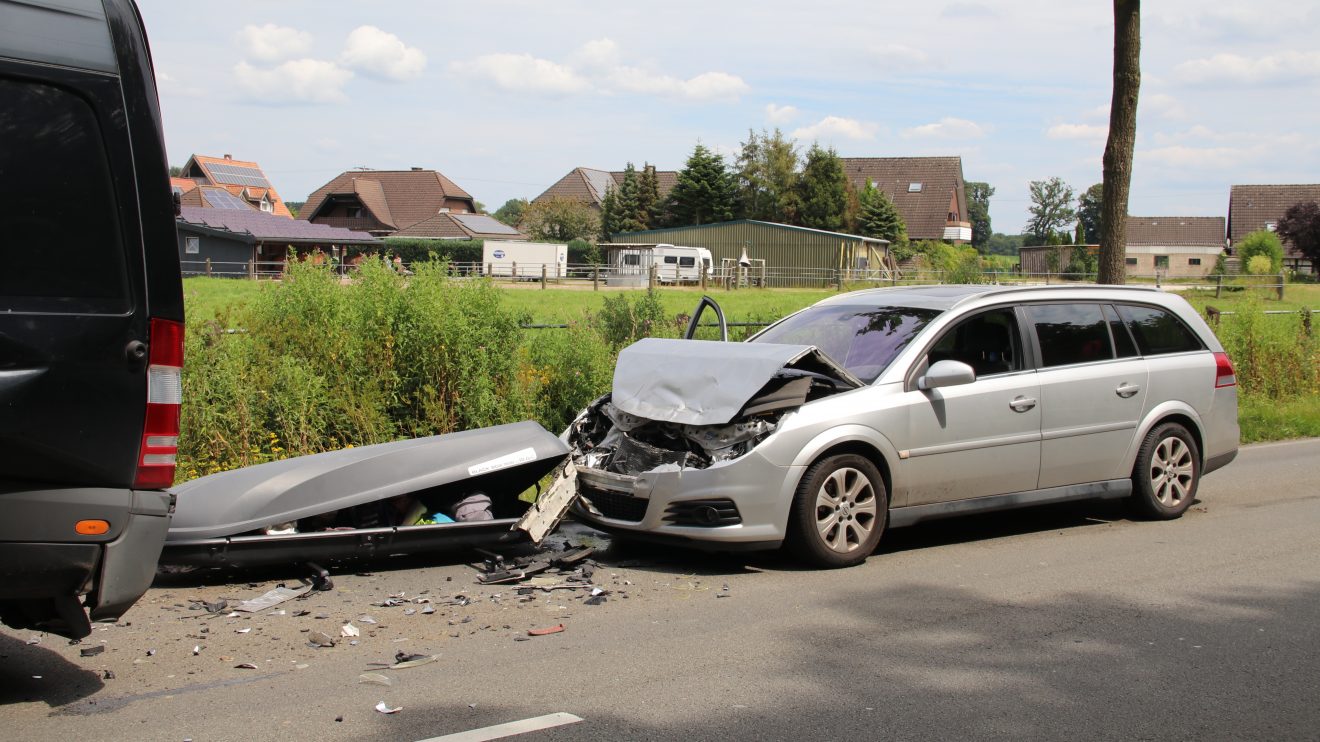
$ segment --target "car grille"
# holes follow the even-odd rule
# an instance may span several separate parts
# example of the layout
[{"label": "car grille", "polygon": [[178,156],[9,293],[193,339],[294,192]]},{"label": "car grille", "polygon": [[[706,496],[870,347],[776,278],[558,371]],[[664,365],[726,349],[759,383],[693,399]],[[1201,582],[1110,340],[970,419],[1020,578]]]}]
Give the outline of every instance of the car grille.
[{"label": "car grille", "polygon": [[705,499],[672,503],[667,508],[663,520],[667,523],[674,525],[706,527],[717,527],[741,524],[741,516],[735,504],[730,499]]},{"label": "car grille", "polygon": [[645,516],[649,500],[625,494],[595,490],[588,492],[583,492],[582,497],[604,517],[617,520],[632,522],[640,522]]}]

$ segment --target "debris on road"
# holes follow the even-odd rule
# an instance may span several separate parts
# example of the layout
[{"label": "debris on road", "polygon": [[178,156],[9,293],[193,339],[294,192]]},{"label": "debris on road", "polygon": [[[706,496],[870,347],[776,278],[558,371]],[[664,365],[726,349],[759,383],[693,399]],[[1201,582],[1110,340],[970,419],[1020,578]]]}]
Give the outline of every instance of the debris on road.
[{"label": "debris on road", "polygon": [[317,631],[309,632],[308,639],[309,644],[316,647],[334,647],[336,644],[336,640],[323,632]]},{"label": "debris on road", "polygon": [[379,685],[388,687],[393,685],[393,680],[388,676],[378,673],[365,673],[359,676],[359,683]]},{"label": "debris on road", "polygon": [[297,588],[291,588],[281,585],[254,599],[241,602],[234,610],[243,612],[254,613],[270,608],[292,599],[300,597],[310,592],[314,586],[310,583],[305,581]]},{"label": "debris on road", "polygon": [[434,655],[412,654],[401,652],[397,652],[395,658],[395,662],[391,667],[394,669],[407,669],[431,663],[439,659],[439,655]]},{"label": "debris on road", "polygon": [[80,657],[92,657],[100,654],[105,651],[105,645],[94,645],[96,646],[87,647],[80,650]]},{"label": "debris on road", "polygon": [[394,707],[392,708],[383,701],[382,701],[375,705],[375,710],[383,714],[394,714],[399,712],[404,709],[401,707]]},{"label": "debris on road", "polygon": [[237,669],[247,669],[254,670],[258,669],[257,665],[250,663],[241,663],[234,666],[236,670]]},{"label": "debris on road", "polygon": [[360,636],[360,629],[359,629],[351,623],[341,626],[341,637],[356,637]]},{"label": "debris on road", "polygon": [[562,624],[558,624],[554,626],[540,629],[529,629],[527,633],[530,636],[544,636],[563,632],[566,627]]}]

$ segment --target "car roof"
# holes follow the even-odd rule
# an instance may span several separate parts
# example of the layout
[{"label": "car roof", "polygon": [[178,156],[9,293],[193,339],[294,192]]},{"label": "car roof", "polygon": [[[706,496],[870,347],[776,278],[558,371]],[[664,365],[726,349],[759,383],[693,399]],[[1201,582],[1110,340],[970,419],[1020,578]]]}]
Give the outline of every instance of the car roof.
[{"label": "car roof", "polygon": [[1103,299],[1138,298],[1133,294],[1141,294],[1142,299],[1149,300],[1155,295],[1165,295],[1160,289],[1153,287],[1098,285],[1057,285],[1009,286],[989,284],[957,285],[940,284],[931,285],[889,287],[859,290],[824,299],[816,305],[886,305],[941,310],[947,310],[978,299],[1005,298],[1012,300],[1088,299]]}]

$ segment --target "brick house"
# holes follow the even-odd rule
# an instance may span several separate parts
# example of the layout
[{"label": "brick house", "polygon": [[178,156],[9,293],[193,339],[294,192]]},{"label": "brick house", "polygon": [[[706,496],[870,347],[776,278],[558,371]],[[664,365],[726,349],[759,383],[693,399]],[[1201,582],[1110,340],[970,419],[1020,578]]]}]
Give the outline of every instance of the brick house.
[{"label": "brick house", "polygon": [[[179,194],[185,205],[218,208],[233,208],[228,199],[224,199],[226,206],[216,206],[204,201],[199,189],[223,190],[244,204],[256,210],[286,218],[293,218],[280,196],[256,162],[235,160],[228,154],[218,157],[193,154],[183,167],[181,177],[171,177],[171,185],[175,193]],[[216,194],[217,202],[223,197]]]},{"label": "brick house", "polygon": [[[621,186],[625,175],[624,171],[607,171],[589,168],[579,167],[574,169],[535,198],[533,202],[551,198],[565,198],[581,202],[599,210],[606,193],[610,188]],[[678,180],[678,171],[663,171],[655,170],[660,200],[665,199]]]},{"label": "brick house", "polygon": [[972,229],[968,214],[961,157],[885,157],[841,158],[845,172],[852,187],[860,192],[870,180],[889,197],[904,220],[909,238],[913,240],[946,240],[959,244],[972,241]]},{"label": "brick house", "polygon": [[[1228,224],[1229,251],[1235,253],[1235,247],[1247,234],[1263,229],[1273,231],[1288,209],[1299,202],[1320,201],[1320,184],[1294,184],[1290,185],[1231,185]],[[1285,240],[1284,268],[1304,273],[1314,273],[1318,269],[1293,245]]]},{"label": "brick house", "polygon": [[[1199,277],[1207,275],[1214,269],[1218,256],[1224,252],[1225,219],[1221,217],[1129,217],[1127,222],[1125,254],[1126,271],[1132,275],[1178,277]],[[1036,246],[1019,248],[1020,270],[1028,275],[1067,271],[1074,249],[1085,249],[1098,253],[1099,245]],[[1051,271],[1049,255],[1056,248],[1059,252],[1057,270]]]},{"label": "brick house", "polygon": [[515,230],[489,217],[478,214],[473,196],[436,170],[413,168],[397,171],[357,170],[344,172],[312,193],[297,218],[314,223],[366,232],[379,237],[397,236],[404,237],[475,239],[490,237],[501,239],[526,239]]}]

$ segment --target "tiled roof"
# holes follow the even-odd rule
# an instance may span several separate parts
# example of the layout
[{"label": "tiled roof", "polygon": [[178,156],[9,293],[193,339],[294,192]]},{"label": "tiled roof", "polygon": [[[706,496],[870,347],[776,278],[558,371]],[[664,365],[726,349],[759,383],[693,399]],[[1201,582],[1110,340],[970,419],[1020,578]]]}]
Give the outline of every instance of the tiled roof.
[{"label": "tiled roof", "polygon": [[[1228,225],[1230,243],[1235,244],[1249,233],[1266,228],[1266,222],[1278,222],[1290,207],[1299,202],[1314,201],[1320,202],[1320,184],[1294,184],[1290,185],[1231,185]],[[1288,242],[1286,246],[1289,257],[1300,257],[1300,253]]]},{"label": "tiled roof", "polygon": [[[532,201],[548,198],[566,198],[599,207],[607,191],[612,187],[623,184],[624,171],[606,171],[582,167],[578,167],[571,171]],[[677,171],[657,171],[656,172],[659,195],[662,200],[667,196],[677,182],[678,176]]]},{"label": "tiled roof", "polygon": [[193,190],[197,187],[197,183],[193,179],[172,176],[170,179],[171,188],[178,188],[182,194]]},{"label": "tiled roof", "polygon": [[512,240],[526,240],[526,236],[489,216],[472,214],[461,214],[448,212],[438,214],[432,217],[397,231],[391,236],[445,239],[481,239],[488,238]]},{"label": "tiled roof", "polygon": [[[273,214],[286,218],[293,216],[257,162],[236,160],[229,157],[217,157],[193,154],[182,170],[186,175],[195,169],[200,171],[207,183],[223,187],[239,198],[246,198],[250,195],[259,200],[263,190],[271,202]],[[226,178],[211,169],[213,165],[249,168],[257,170],[264,184],[226,182]]]},{"label": "tiled roof", "polygon": [[[969,221],[967,210],[962,166],[960,156],[944,157],[841,158],[846,175],[855,189],[861,190],[869,180],[886,193],[894,203],[904,220],[909,237],[913,239],[942,239],[947,221],[950,204],[955,198],[960,221]],[[914,190],[914,184],[920,184],[920,190]]]},{"label": "tiled roof", "polygon": [[250,235],[259,241],[319,242],[339,244],[379,244],[380,240],[366,233],[290,219],[254,210],[230,210],[184,206],[179,222],[215,229]]},{"label": "tiled roof", "polygon": [[1127,221],[1126,236],[1126,244],[1132,246],[1184,246],[1223,247],[1225,236],[1225,217],[1139,217],[1129,216]]},{"label": "tiled roof", "polygon": [[431,218],[443,208],[464,208],[475,211],[472,196],[435,170],[380,171],[364,170],[342,173],[310,195],[297,218],[305,220],[312,220],[330,195],[356,194],[382,224],[405,228]]}]

